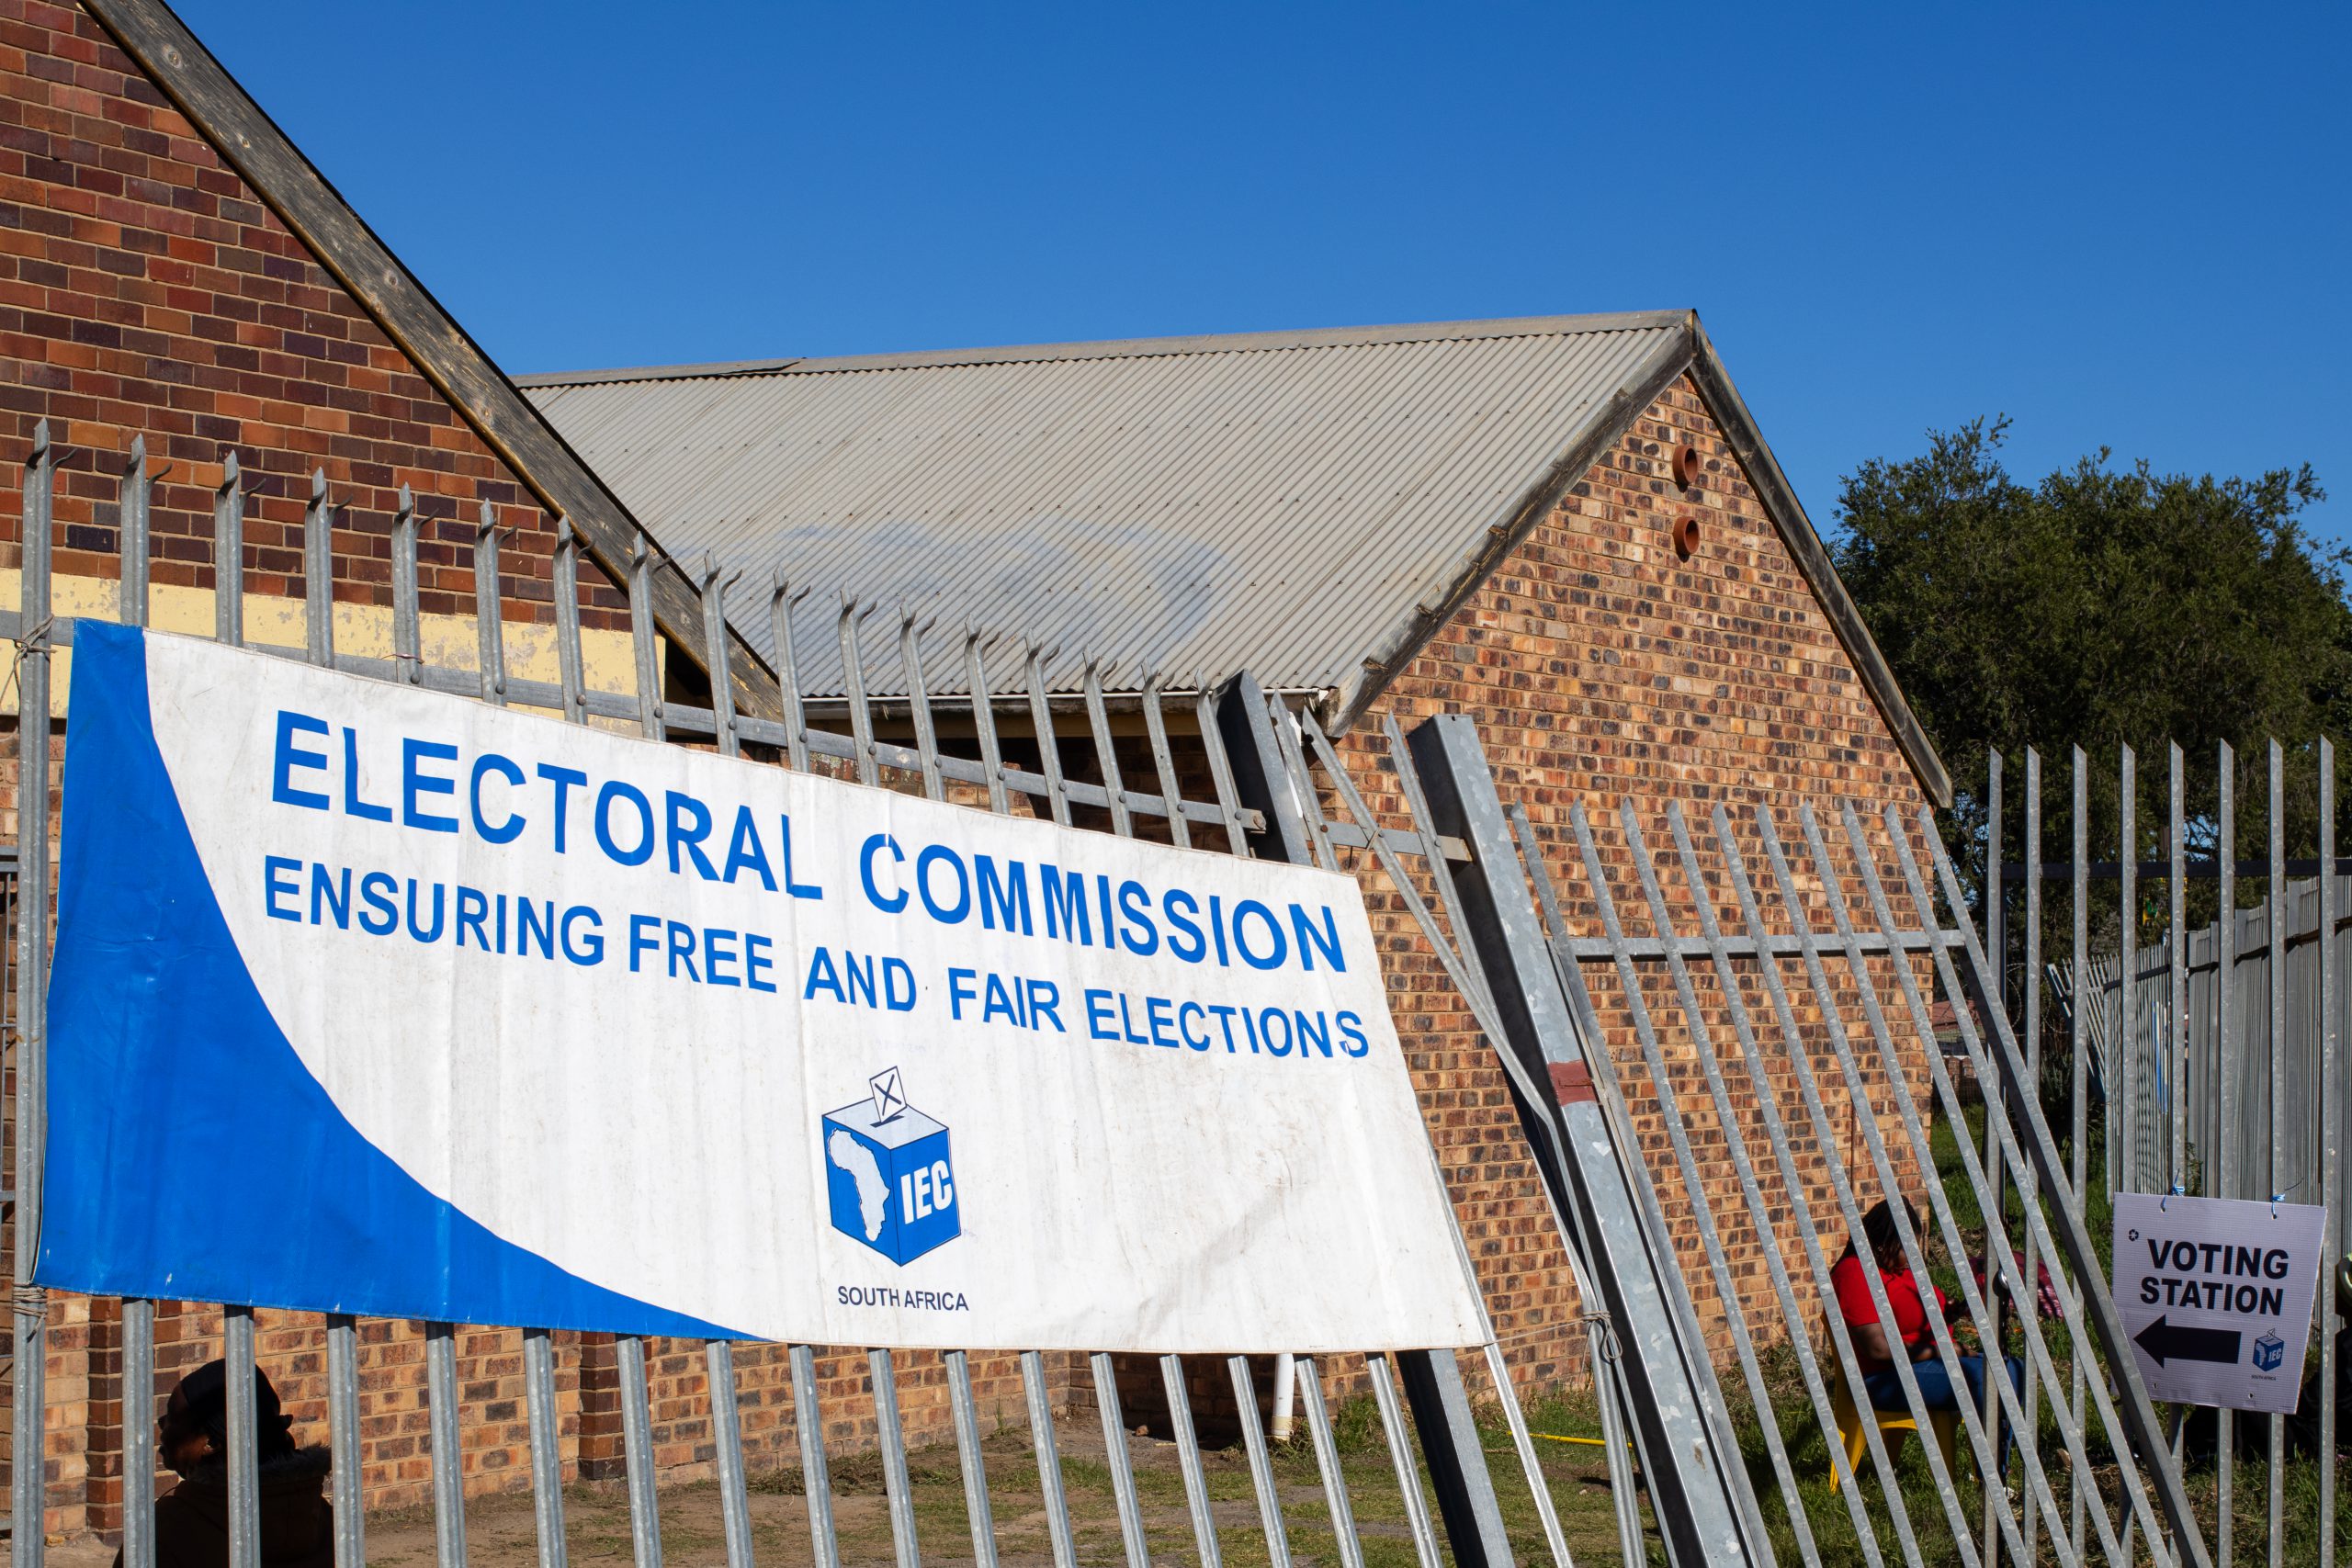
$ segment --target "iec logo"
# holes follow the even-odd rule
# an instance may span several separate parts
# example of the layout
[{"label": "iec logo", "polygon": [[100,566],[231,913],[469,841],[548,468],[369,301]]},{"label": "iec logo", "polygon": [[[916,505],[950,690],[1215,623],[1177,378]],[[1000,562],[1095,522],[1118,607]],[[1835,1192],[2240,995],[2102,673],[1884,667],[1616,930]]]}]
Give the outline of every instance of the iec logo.
[{"label": "iec logo", "polygon": [[909,1105],[896,1066],[870,1078],[871,1098],[827,1113],[822,1120],[831,1222],[835,1228],[903,1265],[960,1235],[947,1127]]}]

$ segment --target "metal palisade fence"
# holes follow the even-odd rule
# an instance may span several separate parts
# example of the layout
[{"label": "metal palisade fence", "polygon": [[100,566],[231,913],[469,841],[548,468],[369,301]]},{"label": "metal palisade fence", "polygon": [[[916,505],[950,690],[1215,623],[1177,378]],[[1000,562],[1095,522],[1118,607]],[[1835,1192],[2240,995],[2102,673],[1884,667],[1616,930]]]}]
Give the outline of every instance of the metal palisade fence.
[{"label": "metal palisade fence", "polygon": [[[793,770],[816,766],[944,800],[953,787],[1001,815],[1021,799],[1066,827],[1076,811],[1102,814],[1120,837],[1155,818],[1175,845],[1329,863],[1330,825],[1297,807],[1311,793],[1296,724],[1246,675],[1174,694],[1157,676],[1141,682],[1139,707],[1152,767],[1151,787],[1131,787],[1123,775],[1097,666],[1085,660],[1081,726],[1092,739],[1100,781],[1067,777],[1056,729],[1072,716],[1047,694],[1053,649],[964,627],[948,639],[966,694],[934,701],[923,679],[931,625],[906,608],[895,612],[907,744],[879,735],[861,632],[879,608],[850,593],[816,613],[842,650],[846,732],[812,724],[792,666],[795,630],[808,636],[808,590],[781,572],[766,586],[785,716],[777,721],[741,712],[723,630],[732,581],[710,564],[699,570],[714,698],[709,707],[666,699],[650,595],[657,552],[640,537],[623,570],[634,653],[634,693],[593,689],[582,659],[578,542],[560,519],[551,573],[559,679],[551,683],[510,673],[501,615],[501,522],[483,502],[472,554],[479,658],[470,671],[428,661],[417,589],[420,515],[405,493],[390,526],[392,657],[360,656],[335,647],[334,541],[340,515],[324,472],[314,475],[303,520],[304,646],[248,645],[243,624],[248,484],[230,456],[215,497],[211,557],[218,639],[358,676],[639,728],[648,739],[708,745],[731,757],[752,745]],[[1513,1561],[1499,1503],[1453,1350],[1368,1354],[1364,1374],[1401,1492],[1412,1552],[1424,1568]],[[47,1291],[32,1281],[40,1228],[49,920],[27,917],[15,928],[16,1181],[12,1561],[39,1568],[44,1551]],[[52,496],[62,452],[42,425],[23,467],[22,599],[6,631],[16,642],[20,713],[17,908],[49,910],[51,654],[74,643],[74,621],[51,613]],[[124,1562],[153,1568],[154,1538],[154,1303],[122,1302]],[[330,1314],[324,1325],[337,1568],[365,1568],[359,1322]],[[446,1568],[466,1562],[457,1327],[425,1325],[425,1372],[437,1562]],[[567,1557],[554,1348],[547,1330],[523,1326],[522,1350],[540,1568],[562,1568]],[[253,1308],[223,1308],[229,1395],[232,1568],[259,1568]],[[617,1339],[623,1450],[636,1564],[660,1568],[662,1549],[645,1340]],[[723,1536],[729,1568],[751,1568],[752,1541],[732,1344],[704,1346]],[[787,1348],[793,1411],[815,1562],[841,1562],[818,1399],[817,1348]],[[865,1351],[896,1561],[913,1568],[922,1554],[890,1348]],[[1058,1568],[1078,1561],[1045,1357],[1032,1350],[1018,1357],[1053,1557]],[[943,1353],[974,1560],[991,1566],[999,1556],[967,1352]],[[1141,1568],[1151,1554],[1111,1354],[1087,1357],[1127,1563]],[[1291,1562],[1283,1508],[1248,1358],[1227,1360],[1267,1556],[1280,1568]],[[1364,1561],[1316,1358],[1290,1359],[1342,1562]],[[135,439],[120,469],[120,618],[147,624],[153,472]],[[1215,1568],[1222,1555],[1181,1359],[1159,1359],[1199,1561]],[[1553,1560],[1566,1568],[1569,1553],[1491,1323],[1484,1357]],[[999,738],[989,666],[1010,649],[1038,750],[1035,769],[1009,761]],[[1192,706],[1213,800],[1185,798],[1167,717],[1177,700]],[[1632,1478],[1615,1444],[1628,1562],[1642,1551]],[[1448,848],[1424,835],[1388,829],[1380,839],[1442,865]],[[973,757],[941,749],[940,707],[971,727]]]},{"label": "metal palisade fence", "polygon": [[[614,569],[628,597],[634,692],[593,688],[582,654],[578,545],[560,519],[552,569],[557,681],[511,672],[500,608],[502,524],[485,502],[473,543],[477,658],[469,670],[427,659],[418,594],[419,513],[405,498],[390,524],[391,657],[336,649],[333,494],[316,474],[303,517],[304,645],[259,650],[372,679],[634,727],[646,736],[907,790],[1134,836],[1149,820],[1174,844],[1333,868],[1369,854],[1504,1074],[1582,1305],[1624,1562],[1700,1563],[2213,1561],[2167,1427],[2140,1382],[2092,1232],[2086,1154],[2093,1076],[2134,1106],[2134,1054],[2117,1045],[2091,1070],[2098,1007],[2071,1007],[2072,1098],[2044,1108],[2045,987],[2063,1003],[2094,991],[2082,764],[2077,761],[2073,964],[2041,979],[2041,875],[2027,877],[2022,1010],[2003,1006],[2000,853],[1980,933],[1930,813],[1790,798],[1736,813],[1722,801],[1535,817],[1502,792],[1469,719],[1448,715],[1340,741],[1244,673],[1176,692],[1156,675],[1133,683],[1150,775],[1128,784],[1098,661],[1080,654],[1080,695],[1051,693],[1057,650],[895,609],[893,695],[877,699],[866,629],[881,608],[850,592],[820,604],[784,570],[761,589],[775,634],[781,718],[747,713],[724,634],[733,578],[699,569],[711,703],[669,700],[650,602],[659,555],[642,537]],[[50,660],[74,624],[51,613],[52,489],[61,458],[43,426],[26,462],[17,664],[20,759],[16,950],[17,1210],[12,1472],[17,1568],[40,1568],[44,1491],[46,1293],[32,1276],[40,1240],[48,959]],[[1942,1255],[1961,1298],[1951,1323],[1930,1317],[1939,1356],[1958,1359],[1957,1329],[2022,1352],[2021,1385],[1990,1375],[1991,1407],[1957,1411],[1961,1449],[1921,1441],[1917,1468],[1902,1463],[1839,1318],[1829,1274],[1876,1197],[1921,1199],[1920,1224],[1894,1210],[1905,1259],[1924,1279]],[[1512,1562],[1500,1498],[1453,1351],[1372,1353],[1364,1367],[1418,1562]],[[153,1303],[121,1305],[125,1562],[153,1563]],[[364,1568],[359,1323],[330,1314],[324,1334],[338,1568]],[[457,1328],[426,1325],[424,1361],[438,1563],[466,1561]],[[540,1568],[566,1562],[554,1341],[524,1325],[523,1363]],[[232,1568],[259,1568],[252,1310],[227,1307]],[[646,1341],[616,1340],[623,1456],[637,1568],[662,1561]],[[2211,1126],[2206,1191],[2247,1190],[2237,1049],[2214,1048],[2211,1118],[2188,1102],[2166,1112],[2175,1182]],[[753,1545],[733,1344],[702,1347],[729,1568],[751,1568]],[[892,1348],[865,1351],[896,1562],[915,1568],[922,1552]],[[814,1561],[841,1562],[820,1413],[817,1347],[786,1348]],[[991,1568],[999,1553],[968,1353],[943,1353],[973,1560]],[[1086,1357],[1127,1563],[1153,1557],[1111,1354]],[[1078,1562],[1045,1356],[1018,1358],[1055,1565]],[[1318,1364],[1292,1362],[1340,1560],[1365,1561]],[[213,506],[214,636],[243,645],[245,480],[228,459]],[[1482,1358],[1549,1555],[1566,1568],[1569,1550],[1484,1302]],[[1249,1361],[1227,1359],[1267,1558],[1286,1568],[1293,1550]],[[119,477],[120,618],[146,624],[153,474],[134,440]],[[1223,1557],[1181,1358],[1158,1359],[1199,1562]],[[807,697],[794,670],[795,633],[839,644],[842,691]],[[2215,1041],[2245,1041],[2233,922],[2222,922]],[[2312,944],[2320,1058],[2338,1060],[2334,943]],[[1915,1371],[1896,1361],[1901,1410],[1924,1435],[1939,1418]],[[2332,1192],[2340,1096],[2329,1092],[2312,1136]],[[1035,766],[1011,759],[998,715],[1025,705]],[[2180,793],[2175,767],[2171,931],[2183,929]],[[2174,942],[2170,1013],[2186,1017],[2191,943]],[[1057,729],[1091,741],[1094,779],[1069,777]],[[2286,1029],[2290,964],[2269,970],[2271,1037]],[[2039,762],[2030,759],[2026,859],[2040,864]],[[2234,895],[2228,794],[2219,815],[2223,908]],[[2290,1066],[2259,1079],[2281,1121],[2295,1092]],[[1169,704],[1190,705],[1200,752],[1173,743]],[[2005,1432],[2017,1434],[2021,1485],[1998,1485]],[[2320,880],[2312,923],[2335,931],[2334,879]],[[1883,1284],[1870,1303],[1890,1343],[1903,1337]],[[2332,791],[2321,791],[2319,837],[2332,842]],[[2131,935],[2111,975],[2142,973]],[[2118,1016],[2138,1018],[2137,982],[2125,983]],[[2183,1040],[2164,1083],[2181,1097]],[[2123,855],[2126,908],[2139,862]]]},{"label": "metal palisade fence", "polygon": [[[1829,830],[1811,802],[1799,803],[1784,827],[1762,806],[1740,820],[1719,803],[1701,833],[1675,803],[1665,808],[1661,847],[1629,801],[1608,833],[1576,807],[1573,857],[1600,936],[1552,935],[1590,1040],[1612,1039],[1609,1017],[1627,1024],[1646,1087],[1623,1086],[1660,1120],[1699,1223],[1679,1250],[1700,1255],[1726,1327],[1788,1536],[1803,1557],[1902,1561],[2131,1561],[2133,1527],[2178,1546],[2178,1561],[2206,1562],[2107,1287],[2057,1137],[2021,1086],[2029,1068],[2006,1017],[1970,1009],[1991,970],[1974,931],[1942,917],[1960,893],[1930,817],[1837,804]],[[1987,1367],[1990,1409],[1957,1400],[1960,1450],[1919,1442],[1931,1486],[1908,1489],[1873,1407],[1829,1274],[1875,1196],[1916,1199],[1923,1223],[1890,1206],[1907,1268],[1958,1283],[1952,1320],[1928,1314],[1938,1359],[1957,1367],[1962,1327],[1988,1348],[2016,1337],[2024,1367],[2020,1388]],[[1898,1412],[1926,1435],[1937,1421],[1911,1362],[1897,1357]],[[1729,1164],[1739,1206],[1711,1209],[1698,1143],[1705,1133],[1715,1165]],[[1973,1089],[1984,1098],[1986,1151],[1962,1134],[1939,1157],[1935,1124],[1966,1129]],[[1744,1288],[1730,1247],[1747,1238],[1770,1283],[1763,1301]],[[1802,1439],[1817,1433],[1829,1451],[1835,1497],[1819,1497]],[[1864,1268],[1872,1310],[1890,1346],[1904,1342],[1878,1272]],[[2050,1201],[1999,1202],[1999,1166],[2025,1172]],[[2038,1310],[2034,1255],[2064,1277],[2052,1325]],[[2006,1430],[2018,1435],[2020,1486],[1994,1485]],[[1763,1363],[1772,1341],[1795,1361],[1793,1388]],[[1542,845],[1521,825],[1531,868],[1544,880]],[[1856,1450],[1867,1454],[1878,1495],[1866,1492]],[[2089,1407],[2057,1392],[2087,1387]],[[1956,1001],[1944,1026],[1935,1001]],[[2041,1441],[2045,1410],[2056,1443]]]},{"label": "metal palisade fence", "polygon": [[[2007,956],[2006,1002],[2031,1044],[2064,1050],[2077,1190],[2164,1193],[2325,1205],[2324,1258],[2341,1260],[2348,1180],[2341,1153],[2346,1085],[2345,877],[2352,863],[2335,854],[2337,777],[2333,743],[2324,739],[2291,750],[2270,740],[2256,775],[2222,742],[2202,790],[2181,747],[2168,745],[2161,811],[2143,811],[2143,781],[2133,749],[2122,747],[2105,779],[2079,747],[2070,753],[2071,854],[2057,859],[2044,850],[2042,759],[2029,749],[2021,798],[2005,814],[2003,757],[1992,754],[1984,798],[1988,823],[1980,904],[1992,946]],[[2211,1465],[2211,1496],[2199,1494],[2218,1561],[2236,1562],[2249,1544],[2237,1481],[2243,1421],[2260,1424],[2265,1506],[2251,1540],[2268,1562],[2335,1562],[2338,1348],[2330,1291],[2323,1284],[2317,1351],[2315,1537],[2307,1549],[2290,1540],[2287,1420],[2219,1410],[2195,1447],[2197,1463]],[[2044,920],[2054,899],[2072,912],[2071,952],[2048,953]],[[2174,1411],[2166,1437],[2176,1457],[2189,1451],[2188,1410]],[[2242,833],[2245,784],[2257,782],[2256,835]]]},{"label": "metal palisade fence", "polygon": [[[1793,801],[1739,813],[1714,803],[1698,827],[1679,805],[1622,803],[1613,823],[1596,823],[1578,803],[1548,837],[1498,792],[1468,720],[1441,716],[1406,737],[1390,722],[1385,774],[1427,851],[1416,867],[1375,817],[1341,751],[1301,719],[1340,817],[1308,832],[1370,847],[1504,1061],[1592,1316],[1609,1325],[1619,1353],[1601,1358],[1604,1416],[1621,1420],[1639,1455],[1669,1561],[1928,1562],[2211,1562],[2115,1308],[2064,1138],[2033,1093],[2039,1051],[1987,998],[1995,972],[1930,814]],[[1962,1325],[1987,1347],[2015,1337],[2026,1362],[2019,1388],[1992,1374],[1993,1407],[1955,1412],[1976,1482],[1936,1443],[1922,1443],[1923,1489],[1899,1465],[1868,1389],[1828,1275],[1875,1194],[1921,1199],[1922,1224],[1894,1210],[1905,1259],[1924,1279],[1940,1253],[1953,1264],[1961,1303],[1950,1325],[1930,1314],[1939,1358],[1954,1363]],[[1909,1363],[1894,1362],[1903,1415],[1926,1433],[1936,1419]],[[2006,1431],[2018,1435],[2023,1485],[1990,1485]],[[1939,1159],[1934,1124],[1964,1130],[1981,1095],[1985,1151],[1963,1133]],[[1883,1284],[1866,1269],[1877,1322],[1891,1344],[1903,1341]]]}]

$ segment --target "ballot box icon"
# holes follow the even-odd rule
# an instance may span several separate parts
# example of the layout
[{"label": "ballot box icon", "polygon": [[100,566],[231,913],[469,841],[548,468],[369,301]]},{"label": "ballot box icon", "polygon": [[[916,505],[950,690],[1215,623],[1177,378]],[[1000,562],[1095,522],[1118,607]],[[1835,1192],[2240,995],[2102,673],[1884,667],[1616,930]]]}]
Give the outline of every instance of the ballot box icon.
[{"label": "ballot box icon", "polygon": [[903,1087],[899,1069],[894,1066],[872,1077],[868,1081],[872,1101],[874,1121],[877,1125],[890,1122],[910,1109]]},{"label": "ballot box icon", "polygon": [[946,1125],[910,1104],[897,1068],[871,1078],[869,1097],[824,1114],[820,1133],[827,1173],[830,1215],[833,1227],[902,1266],[960,1235],[960,1204]]},{"label": "ballot box icon", "polygon": [[2255,1340],[2253,1349],[2253,1361],[2257,1370],[2275,1372],[2282,1365],[2286,1342],[2276,1333],[2267,1333]]}]

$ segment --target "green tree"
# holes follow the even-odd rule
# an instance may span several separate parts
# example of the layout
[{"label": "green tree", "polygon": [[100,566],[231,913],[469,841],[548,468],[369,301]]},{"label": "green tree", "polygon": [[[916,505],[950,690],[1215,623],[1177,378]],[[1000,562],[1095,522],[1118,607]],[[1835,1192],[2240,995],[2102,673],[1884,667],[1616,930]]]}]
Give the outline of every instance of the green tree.
[{"label": "green tree", "polygon": [[[2247,479],[2161,474],[2145,461],[2118,468],[2105,448],[2029,486],[2011,477],[1998,456],[2010,423],[2005,418],[1929,434],[1928,451],[1911,459],[1867,461],[1843,481],[1832,558],[1894,674],[1953,775],[1958,800],[1946,829],[1956,851],[1983,843],[1987,750],[2004,751],[2007,799],[2022,796],[2024,747],[2039,747],[2044,772],[2045,855],[2063,859],[2068,839],[2068,747],[2079,743],[2091,757],[2094,859],[2114,857],[2117,753],[2127,743],[2138,753],[2143,855],[2165,853],[2166,741],[2185,749],[2188,852],[2211,853],[2217,831],[2218,743],[2234,748],[2239,853],[2261,853],[2268,739],[2290,749],[2290,854],[2312,852],[2312,749],[2323,732],[2343,739],[2352,709],[2352,608],[2346,604],[2345,552],[2319,547],[2299,520],[2324,494],[2309,467]],[[2009,858],[2018,855],[2015,817],[2007,829]]]}]

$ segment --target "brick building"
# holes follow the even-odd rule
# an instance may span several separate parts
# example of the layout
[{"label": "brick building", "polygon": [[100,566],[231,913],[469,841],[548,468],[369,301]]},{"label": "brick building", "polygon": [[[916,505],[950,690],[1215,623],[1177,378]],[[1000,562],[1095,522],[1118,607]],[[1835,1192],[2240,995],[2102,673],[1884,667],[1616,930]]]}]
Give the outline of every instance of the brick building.
[{"label": "brick building", "polygon": [[[422,609],[443,663],[471,658],[474,540],[484,520],[512,527],[499,583],[511,665],[527,675],[551,668],[552,548],[564,518],[587,546],[581,596],[592,684],[633,689],[618,570],[640,526],[679,560],[698,555],[1035,637],[1095,656],[1116,731],[1134,730],[1135,691],[1146,674],[1216,681],[1245,672],[1335,729],[1380,808],[1379,721],[1453,710],[1476,716],[1504,784],[1556,848],[1574,799],[1613,811],[1617,795],[1786,807],[1806,795],[1941,805],[1949,785],[1694,317],[1671,313],[536,378],[520,389],[490,362],[169,13],[148,0],[0,1],[0,602],[15,592],[22,457],[41,421],[70,451],[57,484],[57,606],[62,614],[117,613],[119,496],[135,439],[160,477],[153,497],[154,624],[210,626],[212,507],[232,454],[254,490],[246,526],[247,622],[257,640],[300,641],[300,533],[315,472],[333,499],[337,647],[390,651],[390,520],[409,496],[424,530]],[[1517,1376],[1535,1385],[1569,1376],[1581,1354],[1566,1273],[1499,1070],[1394,895],[1367,859],[1363,874],[1429,1124]],[[124,1423],[118,1304],[62,1297],[51,1305],[47,1530],[70,1534],[119,1527]],[[371,1506],[422,1502],[427,1476],[420,1325],[365,1325],[366,1472]],[[521,1486],[528,1471],[517,1335],[485,1329],[460,1339],[469,1488]],[[558,1337],[565,1462],[590,1479],[618,1473],[618,1368],[608,1338]],[[707,1473],[713,1451],[696,1348],[662,1343],[652,1352],[658,1462],[677,1479]],[[322,1333],[315,1314],[264,1313],[260,1350],[301,1427],[323,1427]],[[745,1442],[754,1468],[790,1462],[790,1405],[782,1355],[739,1351]],[[673,694],[695,694],[703,660],[700,604],[684,573],[665,567],[654,593]],[[159,1311],[159,1382],[218,1352],[218,1309]],[[829,1438],[854,1444],[872,1430],[860,1358],[822,1360]],[[936,1356],[911,1355],[898,1374],[910,1439],[945,1434],[945,1380]],[[747,708],[775,712],[769,637],[739,619],[732,638]],[[828,624],[795,638],[802,683],[817,699],[842,689]],[[1018,1420],[1020,1384],[1008,1357],[973,1359],[984,1415]],[[11,833],[21,769],[13,750],[0,781],[0,825]],[[1077,702],[1078,660],[1055,665],[1057,697]],[[1028,734],[1023,705],[999,717],[1012,749]],[[1083,736],[1064,759],[1074,777],[1094,767]]]},{"label": "brick building", "polygon": [[[819,588],[824,608],[794,622],[793,665],[811,703],[837,702],[845,687],[830,592],[836,583],[956,627],[973,622],[1069,650],[1044,682],[1054,701],[1078,704],[1091,660],[1131,780],[1152,773],[1135,710],[1149,676],[1180,689],[1244,671],[1337,735],[1356,781],[1384,821],[1405,822],[1382,727],[1445,712],[1474,716],[1506,799],[1525,805],[1578,935],[1598,935],[1567,818],[1577,801],[1608,829],[1623,796],[1636,800],[1657,848],[1662,806],[1771,807],[1791,837],[1798,801],[1948,805],[1947,779],[1695,316],[1656,311],[526,376],[525,391],[670,547]],[[1570,1375],[1585,1353],[1567,1269],[1500,1066],[1379,866],[1362,851],[1344,851],[1386,943],[1389,994],[1463,1226],[1518,1377],[1540,1386]],[[1778,1322],[1719,1130],[1692,1133],[1733,1265],[1749,1283],[1752,1324]],[[1678,1180],[1613,976],[1592,974],[1595,1005],[1661,1186]],[[907,690],[888,635],[864,644],[862,686],[888,705]],[[1689,1204],[1668,1206],[1701,1304],[1712,1292]],[[1091,740],[1062,741],[1069,776],[1102,780]],[[1660,964],[1647,1003],[1670,1037],[1678,1011]],[[929,692],[963,691],[953,660],[926,658]],[[1020,688],[1018,648],[1001,652],[989,690]],[[1759,977],[1746,998],[1753,1017],[1770,1016]],[[1025,699],[997,721],[1026,734]],[[1815,1071],[1837,1080],[1826,1043]]]}]

